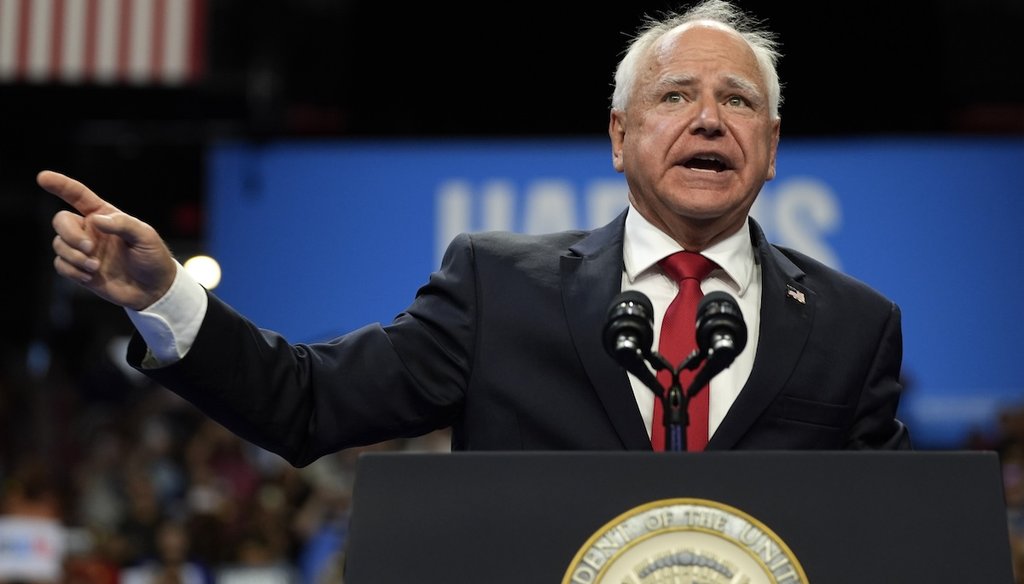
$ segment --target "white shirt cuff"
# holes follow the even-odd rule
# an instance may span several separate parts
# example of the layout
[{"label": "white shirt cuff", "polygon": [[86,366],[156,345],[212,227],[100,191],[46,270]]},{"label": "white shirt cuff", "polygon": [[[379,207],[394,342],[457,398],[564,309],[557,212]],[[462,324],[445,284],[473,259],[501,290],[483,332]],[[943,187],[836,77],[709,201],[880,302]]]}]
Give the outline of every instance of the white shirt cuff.
[{"label": "white shirt cuff", "polygon": [[171,364],[183,358],[194,342],[206,313],[208,302],[206,290],[178,263],[175,279],[165,295],[149,306],[140,311],[125,308],[127,315],[146,343],[149,350],[147,357],[143,361],[143,367],[157,367]]}]

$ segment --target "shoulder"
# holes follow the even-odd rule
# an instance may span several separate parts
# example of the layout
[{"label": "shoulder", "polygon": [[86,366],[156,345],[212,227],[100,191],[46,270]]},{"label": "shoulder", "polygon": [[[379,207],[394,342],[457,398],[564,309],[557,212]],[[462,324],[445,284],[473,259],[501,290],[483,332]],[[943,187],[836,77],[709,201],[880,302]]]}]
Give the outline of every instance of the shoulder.
[{"label": "shoulder", "polygon": [[455,237],[449,246],[441,267],[441,272],[447,274],[475,274],[474,280],[479,283],[498,282],[503,286],[520,279],[533,285],[543,283],[545,287],[556,286],[559,280],[561,263],[574,245],[587,236],[588,231],[574,230],[537,235],[503,231],[464,233]]},{"label": "shoulder", "polygon": [[502,260],[521,261],[525,259],[557,259],[571,247],[589,234],[587,230],[570,230],[558,232],[541,234],[528,234],[506,231],[492,231],[465,233],[456,236],[449,245],[448,254],[467,254],[477,260]]},{"label": "shoulder", "polygon": [[890,309],[896,309],[895,303],[877,288],[861,279],[830,266],[806,254],[785,246],[771,244],[772,249],[803,272],[801,283],[824,298],[843,299],[863,305],[867,304]]},{"label": "shoulder", "polygon": [[568,230],[559,232],[540,234],[528,234],[506,231],[491,231],[463,234],[455,239],[471,246],[478,250],[501,253],[555,249],[566,249],[586,236],[590,232],[585,230]]}]

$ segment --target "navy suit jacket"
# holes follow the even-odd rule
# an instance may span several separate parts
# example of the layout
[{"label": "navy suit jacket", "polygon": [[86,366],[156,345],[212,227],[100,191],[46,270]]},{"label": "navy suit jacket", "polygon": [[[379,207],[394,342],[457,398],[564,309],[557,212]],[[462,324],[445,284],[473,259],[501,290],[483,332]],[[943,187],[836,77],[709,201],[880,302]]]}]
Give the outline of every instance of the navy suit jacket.
[{"label": "navy suit jacket", "polygon": [[[504,233],[462,234],[451,243],[440,270],[419,290],[409,308],[388,325],[372,324],[322,344],[292,345],[276,333],[258,328],[211,294],[208,312],[192,348],[181,361],[163,368],[142,370],[241,436],[302,466],[331,451],[452,427],[452,450],[650,450],[651,446],[626,373],[602,348],[602,330],[609,306],[621,289],[624,213],[608,225],[594,230],[535,235]],[[908,431],[895,417],[901,390],[902,333],[899,307],[871,288],[804,255],[769,244],[752,218],[748,224],[762,279],[760,339],[749,379],[709,443],[707,449],[909,449]],[[129,348],[129,361],[138,368],[146,348],[136,335]]]}]

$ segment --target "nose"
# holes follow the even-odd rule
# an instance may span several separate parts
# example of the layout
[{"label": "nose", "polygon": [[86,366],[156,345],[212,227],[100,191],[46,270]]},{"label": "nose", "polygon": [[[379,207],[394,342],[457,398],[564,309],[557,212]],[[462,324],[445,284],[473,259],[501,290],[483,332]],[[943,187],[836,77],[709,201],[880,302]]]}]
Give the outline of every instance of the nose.
[{"label": "nose", "polygon": [[720,135],[724,133],[724,128],[721,118],[720,104],[716,100],[708,98],[702,98],[697,104],[697,109],[694,117],[691,123],[690,131],[695,134],[716,135]]}]

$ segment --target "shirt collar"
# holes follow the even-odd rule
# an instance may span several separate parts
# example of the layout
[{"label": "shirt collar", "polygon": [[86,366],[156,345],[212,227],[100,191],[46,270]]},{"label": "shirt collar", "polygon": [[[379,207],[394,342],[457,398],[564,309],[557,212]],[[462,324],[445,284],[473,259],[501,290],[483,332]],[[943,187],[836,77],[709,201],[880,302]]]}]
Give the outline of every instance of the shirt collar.
[{"label": "shirt collar", "polygon": [[[683,249],[674,239],[650,223],[631,205],[628,210],[625,222],[623,255],[624,271],[630,283],[634,283],[637,278],[651,270],[659,270],[656,266],[660,260]],[[748,230],[740,229],[732,235],[702,251],[703,255],[716,262],[721,269],[713,272],[735,289],[736,293],[742,296],[750,284],[754,271],[753,247]]]}]

